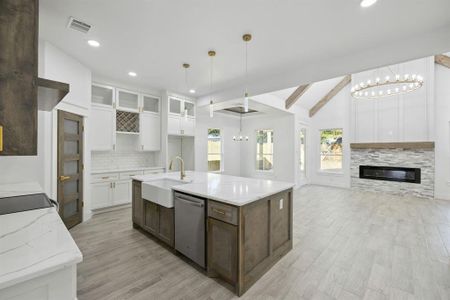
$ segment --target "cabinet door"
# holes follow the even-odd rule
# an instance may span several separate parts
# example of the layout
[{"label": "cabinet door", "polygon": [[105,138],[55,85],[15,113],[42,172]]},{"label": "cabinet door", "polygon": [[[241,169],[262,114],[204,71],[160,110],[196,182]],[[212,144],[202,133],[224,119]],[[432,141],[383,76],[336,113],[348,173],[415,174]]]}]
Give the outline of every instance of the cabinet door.
[{"label": "cabinet door", "polygon": [[181,127],[182,133],[183,135],[194,136],[195,134],[195,119],[189,118],[182,118],[182,129]]},{"label": "cabinet door", "polygon": [[208,218],[208,245],[207,249],[208,251],[208,272],[218,274],[223,279],[232,284],[237,283],[237,266],[238,262],[237,255],[238,231],[237,226],[232,225],[212,218]]},{"label": "cabinet door", "polygon": [[169,100],[169,114],[173,114],[179,116],[181,116],[183,112],[182,111],[182,102],[184,102],[180,99],[170,97]]},{"label": "cabinet door", "polygon": [[96,151],[107,151],[114,150],[115,144],[115,113],[112,108],[92,107],[90,117],[90,138],[91,150]]},{"label": "cabinet door", "polygon": [[185,101],[184,102],[184,112],[187,116],[188,117],[195,117],[195,104],[193,102]]},{"label": "cabinet door", "polygon": [[179,135],[181,134],[180,117],[174,116],[169,116],[168,119],[168,134],[175,135]]},{"label": "cabinet door", "polygon": [[112,183],[110,182],[104,182],[100,183],[97,183],[91,184],[91,193],[92,209],[102,208],[105,207],[112,205]]},{"label": "cabinet door", "polygon": [[114,88],[107,86],[95,84],[93,84],[91,88],[92,94],[91,98],[92,104],[110,107],[112,108],[114,104],[114,92],[115,94]]},{"label": "cabinet door", "polygon": [[159,238],[169,245],[173,247],[174,245],[174,208],[168,208],[161,206],[159,206]]},{"label": "cabinet door", "polygon": [[139,95],[136,93],[129,91],[118,89],[117,90],[116,102],[117,104],[117,109],[126,111],[137,112],[139,111]]},{"label": "cabinet door", "polygon": [[161,138],[160,127],[160,119],[159,115],[148,113],[140,113],[140,132],[141,150],[146,151],[159,151],[161,142],[160,143]]},{"label": "cabinet door", "polygon": [[282,246],[287,242],[291,240],[290,225],[290,209],[289,192],[284,192],[273,196],[270,201],[271,209],[270,213],[271,219],[271,234],[272,250],[275,251]]},{"label": "cabinet door", "polygon": [[160,98],[155,96],[147,95],[142,95],[142,99],[141,110],[143,112],[149,112],[159,114],[160,110]]},{"label": "cabinet door", "polygon": [[152,202],[144,200],[144,214],[143,223],[142,227],[149,232],[156,236],[159,236],[159,206],[156,204]]},{"label": "cabinet door", "polygon": [[118,181],[113,183],[113,205],[118,205],[122,204],[131,203],[131,183],[130,179],[125,181]]},{"label": "cabinet door", "polygon": [[141,190],[141,182],[135,181],[133,181],[132,200],[132,215],[133,223],[138,224],[136,225],[142,226],[143,222],[143,215],[144,211],[142,195]]}]

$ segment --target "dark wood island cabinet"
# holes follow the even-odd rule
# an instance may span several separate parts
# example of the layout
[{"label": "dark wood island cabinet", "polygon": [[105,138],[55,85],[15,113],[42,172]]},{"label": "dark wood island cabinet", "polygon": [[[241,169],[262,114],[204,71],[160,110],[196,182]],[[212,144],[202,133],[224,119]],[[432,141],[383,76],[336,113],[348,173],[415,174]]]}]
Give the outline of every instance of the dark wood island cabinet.
[{"label": "dark wood island cabinet", "polygon": [[[206,274],[211,277],[219,278],[232,285],[237,295],[242,295],[279,260],[292,249],[292,226],[293,222],[292,201],[292,188],[241,206],[232,205],[224,202],[208,199],[206,215]],[[141,198],[141,181],[133,180],[133,199],[132,203],[133,219],[133,227],[142,229],[163,241],[170,247],[174,247],[174,209],[164,207]]]},{"label": "dark wood island cabinet", "polygon": [[142,191],[141,182],[139,181],[133,180],[132,201],[132,212],[133,228],[141,228],[151,234],[171,247],[174,247],[174,208],[168,208],[144,199],[141,196]]}]

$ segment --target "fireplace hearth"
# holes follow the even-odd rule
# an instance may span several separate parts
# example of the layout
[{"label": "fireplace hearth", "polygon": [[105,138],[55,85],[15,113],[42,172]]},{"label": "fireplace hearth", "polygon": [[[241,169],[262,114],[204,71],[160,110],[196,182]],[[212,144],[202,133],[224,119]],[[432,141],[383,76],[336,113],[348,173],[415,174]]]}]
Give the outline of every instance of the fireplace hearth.
[{"label": "fireplace hearth", "polygon": [[359,178],[364,179],[380,180],[389,181],[404,182],[420,184],[421,182],[421,168],[413,168],[380,166],[360,165],[359,168]]}]

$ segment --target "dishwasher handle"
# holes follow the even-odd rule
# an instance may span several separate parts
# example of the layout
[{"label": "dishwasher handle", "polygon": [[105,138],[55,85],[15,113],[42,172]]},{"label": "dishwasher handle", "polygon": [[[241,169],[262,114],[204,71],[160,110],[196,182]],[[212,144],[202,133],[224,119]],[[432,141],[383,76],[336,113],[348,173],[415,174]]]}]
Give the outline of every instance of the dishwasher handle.
[{"label": "dishwasher handle", "polygon": [[186,196],[179,194],[178,194],[175,195],[177,201],[178,200],[187,204],[194,206],[200,207],[204,207],[204,203],[202,202],[198,202],[194,200],[195,198],[187,196]]}]

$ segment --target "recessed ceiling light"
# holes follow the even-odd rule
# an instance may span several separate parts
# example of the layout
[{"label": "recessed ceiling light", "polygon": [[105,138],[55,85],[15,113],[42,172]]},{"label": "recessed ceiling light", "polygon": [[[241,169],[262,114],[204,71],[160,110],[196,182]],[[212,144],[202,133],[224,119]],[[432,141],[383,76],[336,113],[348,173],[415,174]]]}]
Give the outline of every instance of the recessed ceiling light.
[{"label": "recessed ceiling light", "polygon": [[88,40],[87,42],[90,46],[95,47],[99,47],[100,45],[100,43],[98,41],[94,40]]},{"label": "recessed ceiling light", "polygon": [[196,93],[195,89],[191,89],[188,91],[192,94]]},{"label": "recessed ceiling light", "polygon": [[362,0],[360,4],[362,8],[363,7],[369,7],[376,3],[378,1],[376,0]]},{"label": "recessed ceiling light", "polygon": [[136,77],[137,75],[138,74],[132,71],[131,71],[127,73],[129,74],[128,75],[132,77]]}]

